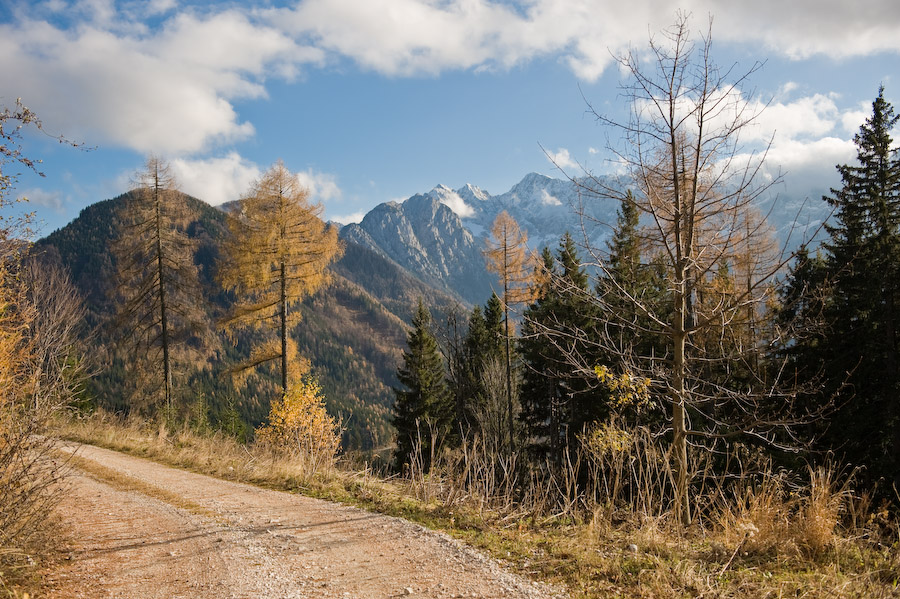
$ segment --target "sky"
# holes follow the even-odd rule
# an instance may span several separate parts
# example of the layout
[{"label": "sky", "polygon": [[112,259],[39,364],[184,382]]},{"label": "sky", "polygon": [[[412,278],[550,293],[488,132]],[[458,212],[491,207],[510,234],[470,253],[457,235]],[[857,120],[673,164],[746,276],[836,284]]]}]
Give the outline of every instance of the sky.
[{"label": "sky", "polygon": [[[895,0],[758,0],[751,2],[684,0],[679,6],[669,0],[329,0],[214,2],[171,0],[0,0],[0,106],[12,106],[18,97],[41,118],[46,134],[28,132],[22,141],[25,156],[41,159],[43,177],[21,170],[14,195],[27,197],[44,235],[74,219],[86,205],[124,193],[150,152],[169,160],[184,191],[215,205],[239,198],[266,169],[279,159],[300,177],[330,220],[353,223],[381,201],[401,200],[442,183],[454,189],[470,182],[495,195],[506,191],[531,171],[559,177],[616,170],[608,147],[619,142],[587,112],[587,101],[600,113],[621,121],[629,107],[620,90],[627,77],[614,58],[632,50],[643,57],[649,44],[684,11],[697,35],[712,30],[714,61],[741,74],[761,62],[740,96],[749,106],[764,107],[748,143],[771,143],[765,169],[785,174],[777,193],[814,202],[840,181],[834,166],[854,160],[853,140],[882,84],[888,101],[900,102],[900,3]],[[54,139],[58,134],[83,145],[77,150]]]}]

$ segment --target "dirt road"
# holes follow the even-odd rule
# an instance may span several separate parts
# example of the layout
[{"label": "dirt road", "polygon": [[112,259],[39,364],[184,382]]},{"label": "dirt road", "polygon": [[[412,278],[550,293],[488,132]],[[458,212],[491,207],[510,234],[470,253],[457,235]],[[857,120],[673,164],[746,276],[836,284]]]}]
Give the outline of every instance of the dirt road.
[{"label": "dirt road", "polygon": [[409,522],[319,500],[211,478],[92,446],[80,446],[76,455],[101,465],[120,479],[109,485],[110,476],[92,476],[76,468],[59,512],[77,543],[66,561],[49,577],[50,597],[57,599],[296,598],[480,597],[548,599],[555,596],[550,590],[506,572],[497,563],[443,535],[431,532]]}]

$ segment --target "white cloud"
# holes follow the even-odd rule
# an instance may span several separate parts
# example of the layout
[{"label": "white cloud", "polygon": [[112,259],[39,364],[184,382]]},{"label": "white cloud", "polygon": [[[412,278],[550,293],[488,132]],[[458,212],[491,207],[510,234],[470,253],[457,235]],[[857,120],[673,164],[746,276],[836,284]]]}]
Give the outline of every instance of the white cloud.
[{"label": "white cloud", "polygon": [[340,200],[342,197],[342,191],[338,185],[336,177],[331,174],[318,172],[311,169],[306,169],[308,170],[297,173],[298,179],[302,185],[308,189],[310,193],[310,198],[312,202],[326,202],[334,200]]},{"label": "white cloud", "polygon": [[346,215],[330,217],[328,220],[334,221],[344,225],[352,223],[359,223],[365,216],[368,213],[364,211],[359,211]]},{"label": "white cloud", "polygon": [[864,123],[872,114],[871,104],[864,104],[855,110],[849,110],[842,113],[841,118],[841,124],[844,130],[851,133],[856,133]]},{"label": "white cloud", "polygon": [[[509,3],[492,0],[366,0],[301,0],[294,8],[270,12],[271,17],[298,38],[311,39],[315,45],[335,55],[350,58],[362,66],[392,76],[438,73],[447,69],[507,68],[538,56],[559,55],[581,79],[594,80],[613,62],[612,56],[632,46],[645,47],[648,32],[656,32],[670,25],[676,16],[672,3],[665,0],[647,0],[637,3],[599,3],[595,0],[525,0]],[[870,0],[865,7],[838,0],[801,0],[789,3],[773,0],[739,4],[722,0],[685,0],[678,6],[695,16],[693,24],[696,29],[704,29],[707,15],[715,15],[714,39],[765,45],[768,51],[798,59],[820,54],[836,58],[900,51],[900,7],[895,0]]]},{"label": "white cloud", "polygon": [[37,188],[30,188],[22,191],[16,195],[19,200],[26,200],[29,204],[48,208],[58,214],[63,214],[65,210],[62,192],[57,190],[49,191]]},{"label": "white cloud", "polygon": [[442,202],[446,205],[461,218],[465,218],[474,215],[474,209],[467,204],[465,202],[459,195],[453,192],[442,198]]},{"label": "white cloud", "polygon": [[780,143],[770,150],[766,163],[771,172],[780,167],[787,175],[786,180],[790,182],[791,190],[812,189],[826,190],[839,182],[839,177],[834,165],[852,162],[855,156],[855,144],[850,140],[829,136],[820,139],[812,140],[792,140]]},{"label": "white cloud", "polygon": [[265,96],[264,81],[272,73],[286,74],[289,66],[320,60],[321,52],[300,45],[275,28],[254,23],[248,16],[232,10],[204,16],[183,13],[166,20],[161,29],[148,33],[128,26],[124,16],[115,14],[109,2],[97,1],[78,5],[88,20],[66,29],[38,20],[23,19],[14,23],[0,24],[0,69],[6,81],[16,81],[15,93],[36,111],[51,130],[65,130],[67,135],[94,144],[111,144],[142,152],[182,155],[205,151],[220,143],[244,140],[255,133],[251,123],[241,121],[233,105],[233,100]]},{"label": "white cloud", "polygon": [[223,157],[201,160],[177,159],[171,160],[171,166],[180,184],[181,190],[188,194],[203,200],[213,205],[219,205],[226,202],[236,200],[243,196],[263,172],[257,165],[243,158],[234,151]]},{"label": "white cloud", "polygon": [[[0,71],[49,127],[91,144],[105,144],[175,156],[197,154],[254,136],[253,123],[242,120],[235,109],[236,100],[266,97],[266,81],[272,77],[291,79],[306,65],[321,65],[336,59],[349,59],[368,69],[391,76],[435,74],[454,69],[505,69],[539,57],[557,57],[583,79],[594,80],[613,62],[611,56],[632,46],[645,47],[648,32],[656,32],[674,21],[672,4],[661,0],[600,5],[596,0],[366,0],[300,0],[290,8],[272,9],[237,4],[180,10],[176,0],[116,3],[112,0],[56,0],[35,4],[19,1],[12,2],[13,22],[0,24]],[[762,44],[770,51],[797,58],[820,54],[838,58],[878,52],[900,52],[900,4],[893,0],[870,0],[862,6],[837,0],[800,0],[788,3],[771,0],[742,5],[716,0],[686,0],[681,7],[695,15],[692,27],[702,29],[708,14],[715,14],[715,39]],[[805,107],[784,105],[796,115],[803,107],[813,121],[782,119],[780,128],[818,126],[829,99],[821,96]],[[145,22],[149,15],[162,22],[156,27]],[[796,84],[787,83],[782,93],[795,92]]]},{"label": "white cloud", "polygon": [[462,197],[453,190],[443,185],[439,185],[432,190],[429,194],[433,198],[447,206],[461,218],[466,218],[474,215],[474,209],[465,202]]},{"label": "white cloud", "polygon": [[777,139],[794,139],[798,137],[821,137],[833,131],[838,121],[839,111],[832,96],[816,94],[785,103],[772,103],[761,111],[757,129],[761,132],[764,139],[768,139],[773,132]]},{"label": "white cloud", "polygon": [[570,169],[579,168],[578,162],[572,158],[568,149],[564,148],[560,148],[555,152],[548,152],[547,155],[549,160],[558,168],[563,170]]}]

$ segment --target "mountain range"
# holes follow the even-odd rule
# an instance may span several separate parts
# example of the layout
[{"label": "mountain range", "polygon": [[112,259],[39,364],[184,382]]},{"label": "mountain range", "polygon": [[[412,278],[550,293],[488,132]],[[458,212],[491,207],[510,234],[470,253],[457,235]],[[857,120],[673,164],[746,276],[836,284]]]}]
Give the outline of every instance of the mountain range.
[{"label": "mountain range", "polygon": [[[618,202],[584,191],[592,186],[592,181],[557,179],[531,172],[504,194],[493,195],[471,183],[455,190],[440,184],[429,191],[417,194],[404,201],[379,204],[358,223],[344,226],[340,231],[343,238],[367,248],[399,266],[424,282],[456,298],[465,304],[483,303],[498,286],[496,278],[486,271],[483,254],[492,223],[501,211],[509,213],[528,236],[528,246],[537,253],[544,246],[554,248],[567,230],[584,253],[588,248],[603,251],[617,221]],[[775,232],[776,240],[789,252],[816,232],[829,213],[827,204],[818,200],[785,198],[772,194],[760,199],[758,208],[767,217]],[[615,186],[615,181],[600,178],[604,185]]]},{"label": "mountain range", "polygon": [[[616,220],[616,202],[585,196],[575,182],[530,173],[504,194],[494,196],[470,183],[456,190],[440,185],[403,201],[378,204],[357,224],[344,225],[339,232],[345,244],[344,256],[332,266],[334,282],[302,303],[303,321],[291,332],[324,388],[332,414],[344,416],[346,448],[375,449],[389,445],[392,435],[390,419],[397,368],[406,342],[406,330],[419,297],[431,308],[438,328],[447,314],[485,303],[498,286],[495,277],[487,272],[483,252],[494,218],[505,209],[529,235],[530,248],[554,247],[566,231],[602,250]],[[69,270],[87,304],[89,325],[99,327],[115,312],[110,291],[116,267],[109,245],[119,234],[128,194],[86,207],[74,221],[40,241],[37,246],[55,255]],[[228,301],[215,282],[216,263],[225,234],[225,211],[185,195],[192,220],[187,233],[196,240],[195,261],[199,267],[211,328]],[[120,392],[123,373],[98,375],[94,390],[102,396],[98,402],[115,410],[128,410]],[[234,402],[235,391],[210,372],[195,375],[211,396],[214,420],[227,402]],[[269,396],[259,390],[255,395],[239,397],[237,404],[241,417],[250,427],[258,424],[267,416]],[[776,229],[782,230],[796,219],[795,204],[771,213]],[[224,361],[237,359],[220,338],[218,356]],[[814,212],[809,221],[822,218]]]},{"label": "mountain range", "polygon": [[[470,183],[455,191],[441,184],[426,193],[417,194],[402,202],[386,202],[375,207],[357,224],[346,225],[340,230],[343,238],[373,251],[415,275],[419,279],[458,298],[464,304],[484,303],[493,291],[499,288],[495,277],[487,272],[483,254],[492,224],[501,210],[509,213],[527,234],[530,248],[538,252],[542,246],[554,247],[567,230],[577,239],[587,237],[593,247],[603,247],[615,221],[618,207],[613,200],[592,199],[582,202],[583,196],[576,183],[531,172],[506,193],[494,196]],[[583,208],[589,215],[584,227],[579,212]]]}]

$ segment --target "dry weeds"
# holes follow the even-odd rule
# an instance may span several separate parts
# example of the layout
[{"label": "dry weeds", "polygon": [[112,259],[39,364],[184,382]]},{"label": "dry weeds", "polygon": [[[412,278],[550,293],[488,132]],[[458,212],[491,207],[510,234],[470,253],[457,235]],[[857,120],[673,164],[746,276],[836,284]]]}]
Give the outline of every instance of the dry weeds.
[{"label": "dry weeds", "polygon": [[[430,472],[413,472],[409,479],[385,479],[368,468],[353,472],[338,466],[316,474],[308,473],[302,459],[272,456],[252,446],[244,446],[223,435],[199,436],[187,429],[166,436],[137,422],[123,423],[109,416],[99,415],[62,424],[62,435],[225,478],[302,492],[408,518],[449,533],[492,553],[523,573],[551,582],[567,584],[573,597],[726,597],[754,599],[761,597],[900,597],[897,525],[886,512],[873,512],[866,496],[856,496],[827,469],[812,470],[806,487],[791,486],[783,474],[748,476],[728,493],[712,485],[704,524],[682,529],[670,516],[661,491],[637,486],[660,480],[659,456],[651,455],[646,465],[634,464],[633,454],[618,456],[621,464],[606,472],[615,475],[579,494],[575,479],[580,457],[574,455],[561,471],[525,474],[510,460],[494,460],[478,443],[455,452],[439,453]],[[647,509],[632,509],[624,499],[660,503]],[[620,488],[620,497],[609,497],[601,489]]]}]

